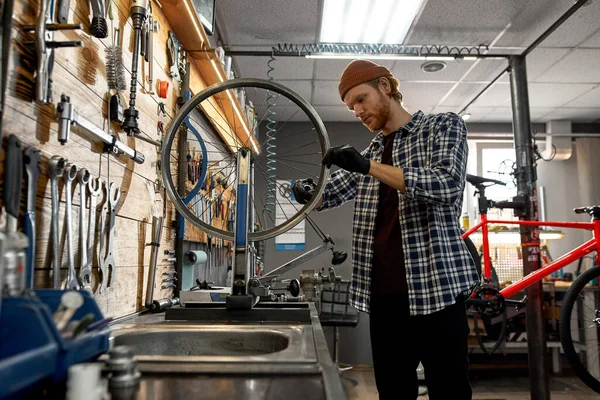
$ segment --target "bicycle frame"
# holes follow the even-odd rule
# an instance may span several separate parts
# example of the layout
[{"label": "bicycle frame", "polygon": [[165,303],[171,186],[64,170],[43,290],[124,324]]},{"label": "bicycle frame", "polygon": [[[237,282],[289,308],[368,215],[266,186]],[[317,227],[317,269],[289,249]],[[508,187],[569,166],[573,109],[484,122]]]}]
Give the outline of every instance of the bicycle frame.
[{"label": "bicycle frame", "polygon": [[[484,276],[491,279],[491,261],[489,251],[488,224],[504,224],[534,226],[545,226],[569,228],[588,230],[593,232],[593,238],[543,267],[532,272],[515,282],[500,290],[501,295],[506,299],[539,281],[545,277],[592,252],[600,249],[600,220],[593,220],[590,222],[561,222],[527,221],[487,220],[487,214],[482,213],[480,222],[471,228],[462,235],[463,239],[469,236],[481,228],[482,232],[483,253],[484,261]],[[540,245],[539,236],[537,241],[529,243],[524,243],[521,245]],[[600,255],[596,254],[596,265],[600,265]],[[539,254],[529,254],[528,257],[539,257]],[[522,256],[525,257],[525,251]]]}]

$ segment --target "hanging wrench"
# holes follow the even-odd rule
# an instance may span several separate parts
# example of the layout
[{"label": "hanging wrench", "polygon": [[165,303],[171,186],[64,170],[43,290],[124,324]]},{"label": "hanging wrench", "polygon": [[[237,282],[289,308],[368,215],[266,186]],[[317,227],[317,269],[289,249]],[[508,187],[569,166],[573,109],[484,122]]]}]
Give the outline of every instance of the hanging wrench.
[{"label": "hanging wrench", "polygon": [[34,274],[36,239],[36,198],[37,184],[40,173],[39,165],[41,162],[40,151],[34,147],[30,147],[25,150],[23,159],[27,176],[27,205],[25,217],[25,222],[23,232],[28,236],[29,242],[26,261],[26,288],[34,288]]},{"label": "hanging wrench", "polygon": [[88,170],[82,167],[78,172],[77,176],[77,180],[79,184],[80,198],[79,232],[80,269],[79,272],[79,281],[82,287],[91,293],[91,258],[88,260],[87,249],[87,236],[86,225],[87,186],[90,181],[90,174]]},{"label": "hanging wrench", "polygon": [[[102,190],[102,180],[99,178],[89,179],[88,187],[90,198],[90,210],[88,222],[88,236],[87,240],[88,248],[87,254],[89,259],[90,268],[93,267],[95,259],[94,255],[95,253],[96,227],[96,218],[98,202],[98,198]],[[96,257],[96,266],[98,263],[99,257]]]},{"label": "hanging wrench", "polygon": [[51,250],[52,254],[53,284],[54,289],[60,289],[60,270],[61,268],[59,246],[59,204],[58,181],[63,174],[67,160],[59,156],[56,155],[51,157],[48,163],[48,167],[51,186],[51,210],[52,214],[51,221]]},{"label": "hanging wrench", "polygon": [[114,282],[116,270],[115,260],[113,256],[114,238],[114,231],[116,216],[116,208],[119,202],[120,196],[120,190],[114,183],[110,183],[110,189],[108,198],[109,214],[110,214],[108,228],[107,255],[103,262],[105,270],[110,268],[110,274],[107,280],[107,287],[110,287]]},{"label": "hanging wrench", "polygon": [[102,287],[105,280],[108,281],[108,271],[106,270],[106,266],[104,262],[106,255],[105,241],[106,235],[106,217],[108,210],[109,201],[110,195],[110,191],[109,182],[105,182],[104,185],[105,193],[103,205],[101,209],[100,218],[100,223],[96,228],[96,233],[99,239],[99,250],[97,258],[98,262],[100,275],[99,286],[99,293],[102,293]]},{"label": "hanging wrench", "polygon": [[68,163],[66,167],[64,174],[66,198],[66,213],[67,235],[67,242],[68,272],[66,285],[66,289],[73,290],[79,290],[80,286],[76,276],[73,245],[72,220],[72,183],[76,178],[78,169],[76,165]]}]

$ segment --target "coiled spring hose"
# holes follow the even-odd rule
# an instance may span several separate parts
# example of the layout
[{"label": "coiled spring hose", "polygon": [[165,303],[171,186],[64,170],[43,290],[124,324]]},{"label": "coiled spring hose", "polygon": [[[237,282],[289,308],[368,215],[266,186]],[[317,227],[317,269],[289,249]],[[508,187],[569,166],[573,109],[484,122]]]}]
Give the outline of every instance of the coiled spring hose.
[{"label": "coiled spring hose", "polygon": [[[266,224],[265,212],[274,214],[276,202],[276,162],[275,158],[276,140],[275,135],[276,131],[275,127],[277,123],[275,119],[276,111],[273,109],[276,104],[277,97],[275,93],[267,90],[267,115],[266,134],[267,138],[266,143],[266,161],[267,185],[265,206],[263,212],[264,221]],[[273,75],[275,58],[272,52],[270,58],[267,64],[268,68],[267,75],[270,81],[275,80]],[[274,221],[274,215],[271,215],[271,216]]]}]

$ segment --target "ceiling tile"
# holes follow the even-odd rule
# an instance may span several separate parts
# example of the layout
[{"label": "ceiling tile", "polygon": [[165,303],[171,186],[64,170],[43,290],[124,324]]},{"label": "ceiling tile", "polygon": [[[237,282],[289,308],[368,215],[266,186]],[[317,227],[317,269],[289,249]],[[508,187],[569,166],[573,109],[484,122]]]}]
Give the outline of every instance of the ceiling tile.
[{"label": "ceiling tile", "polygon": [[407,43],[420,45],[427,44],[454,45],[490,43],[507,24],[511,21],[522,5],[522,1],[516,0],[507,0],[491,2],[487,1],[455,0],[451,1],[428,1],[407,40]]},{"label": "ceiling tile", "polygon": [[439,103],[443,96],[452,88],[453,84],[451,83],[433,83],[425,82],[421,83],[405,82],[400,84],[400,91],[403,96],[403,101],[409,104],[413,104],[430,105],[434,106]]},{"label": "ceiling tile", "polygon": [[252,45],[263,44],[272,45],[278,43],[316,43],[317,35],[319,7],[319,0],[287,1],[257,0],[248,1],[230,0],[218,0],[215,5],[220,9],[224,19],[231,45],[247,44]]},{"label": "ceiling tile", "polygon": [[[510,27],[495,44],[497,46],[528,46],[532,43],[560,17],[569,8],[569,4],[563,0],[530,0],[526,2],[522,2],[523,6],[510,23]],[[543,45],[546,46],[546,41]]]},{"label": "ceiling tile", "polygon": [[541,82],[593,82],[600,83],[600,68],[597,66],[600,65],[600,49],[575,49],[565,57],[544,73],[535,80]]},{"label": "ceiling tile", "polygon": [[587,40],[583,43],[582,42],[581,47],[588,48],[600,48],[600,28],[598,31]]},{"label": "ceiling tile", "polygon": [[[598,19],[600,15],[600,1],[589,1],[573,14],[565,21],[550,35],[544,40],[543,45],[549,47],[573,47],[580,44],[598,30]],[[569,2],[563,2],[563,7],[565,5],[570,6]]]},{"label": "ceiling tile", "polygon": [[503,105],[506,106],[510,106],[510,85],[506,83],[501,82],[497,82],[486,90],[471,106],[488,107],[495,107]]},{"label": "ceiling tile", "polygon": [[558,107],[564,105],[592,89],[595,85],[587,84],[571,84],[549,83],[534,83],[536,82],[528,84],[529,103],[530,107]]},{"label": "ceiling tile", "polygon": [[562,107],[554,111],[551,119],[568,119],[575,122],[596,122],[600,121],[600,108],[570,108]]},{"label": "ceiling tile", "polygon": [[[572,50],[563,48],[559,49],[539,47],[531,52],[526,58],[527,72],[527,77],[529,82],[539,80],[538,77],[549,69],[558,61],[567,55]],[[510,82],[510,73],[505,73],[500,79],[501,82]]]},{"label": "ceiling tile", "polygon": [[[324,80],[332,80],[339,81],[343,72],[346,67],[352,60],[348,59],[315,59],[315,79]],[[395,60],[372,60],[376,63],[385,66],[391,70]]]},{"label": "ceiling tile", "polygon": [[489,82],[500,74],[500,72],[506,69],[508,65],[507,60],[480,59],[476,63],[474,67],[468,74],[464,79],[465,82],[471,82],[475,81],[479,82],[484,81]]},{"label": "ceiling tile", "polygon": [[[296,80],[303,79],[312,79],[313,75],[314,60],[301,57],[278,57],[271,65],[274,69],[270,74],[275,80],[288,79]],[[265,79],[269,79],[268,71],[269,67],[266,63],[271,59],[268,57],[237,56],[236,61],[239,66],[241,76],[245,78],[250,77]]]},{"label": "ceiling tile", "polygon": [[486,122],[512,122],[512,109],[509,107],[497,107],[485,117],[482,120]]},{"label": "ceiling tile", "polygon": [[564,105],[569,108],[576,107],[591,108],[596,107],[600,107],[600,84],[598,86],[568,103]]},{"label": "ceiling tile", "polygon": [[[541,81],[540,75],[541,75],[562,59],[569,53],[569,49],[536,48],[526,57],[527,71],[527,77],[529,81]],[[570,58],[570,55],[566,56]],[[511,76],[508,73],[507,76]]]},{"label": "ceiling tile", "polygon": [[480,83],[460,83],[454,89],[442,102],[440,105],[445,106],[456,106],[461,107],[465,105],[473,98],[485,88],[486,84]]},{"label": "ceiling tile", "polygon": [[468,70],[473,65],[473,61],[455,60],[450,59],[443,62],[447,65],[443,70],[433,73],[424,72],[421,67],[428,61],[424,60],[416,60],[397,60],[391,70],[395,77],[399,79],[401,82],[410,81],[450,81],[454,82],[459,80]]},{"label": "ceiling tile", "polygon": [[328,105],[341,106],[347,109],[341,100],[339,95],[338,88],[338,81],[319,81],[321,80],[315,82],[312,102],[314,106],[315,105]]}]

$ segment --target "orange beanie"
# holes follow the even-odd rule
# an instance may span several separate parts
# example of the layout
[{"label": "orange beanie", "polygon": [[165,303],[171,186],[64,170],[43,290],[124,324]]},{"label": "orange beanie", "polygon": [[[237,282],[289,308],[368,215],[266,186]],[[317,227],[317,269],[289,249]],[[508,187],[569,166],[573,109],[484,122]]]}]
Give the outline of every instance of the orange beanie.
[{"label": "orange beanie", "polygon": [[343,72],[338,88],[342,102],[347,92],[354,87],[382,77],[393,77],[393,76],[389,69],[384,66],[379,65],[367,60],[355,60],[350,62]]}]

